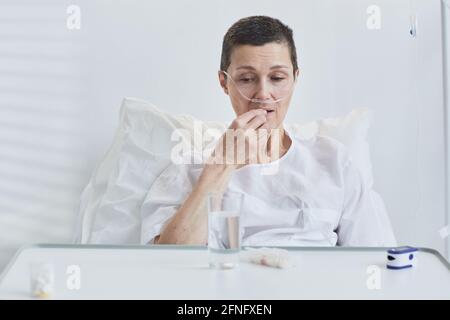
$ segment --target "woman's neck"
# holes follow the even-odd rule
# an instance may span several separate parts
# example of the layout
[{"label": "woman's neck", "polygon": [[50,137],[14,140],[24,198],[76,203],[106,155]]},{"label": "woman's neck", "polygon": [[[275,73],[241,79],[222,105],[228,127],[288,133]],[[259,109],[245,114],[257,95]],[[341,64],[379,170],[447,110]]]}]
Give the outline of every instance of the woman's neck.
[{"label": "woman's neck", "polygon": [[[267,153],[270,157],[270,160],[273,161],[277,160],[283,156],[289,149],[292,143],[291,139],[284,129],[283,127],[279,128],[273,129],[272,133],[269,138],[267,144]],[[272,139],[278,139],[278,144],[277,142]]]}]

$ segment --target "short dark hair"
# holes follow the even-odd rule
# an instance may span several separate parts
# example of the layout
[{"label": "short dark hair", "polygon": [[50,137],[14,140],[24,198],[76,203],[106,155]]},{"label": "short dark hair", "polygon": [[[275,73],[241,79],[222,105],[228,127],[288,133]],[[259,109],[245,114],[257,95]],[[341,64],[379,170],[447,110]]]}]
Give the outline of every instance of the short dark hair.
[{"label": "short dark hair", "polygon": [[248,45],[261,46],[268,43],[274,42],[287,44],[289,50],[294,71],[294,75],[298,69],[296,48],[293,38],[293,30],[277,19],[266,16],[249,16],[251,17],[242,18],[231,26],[225,35],[223,41],[221,59],[220,70],[226,71],[231,63],[230,59],[231,59],[232,50],[239,45]]}]

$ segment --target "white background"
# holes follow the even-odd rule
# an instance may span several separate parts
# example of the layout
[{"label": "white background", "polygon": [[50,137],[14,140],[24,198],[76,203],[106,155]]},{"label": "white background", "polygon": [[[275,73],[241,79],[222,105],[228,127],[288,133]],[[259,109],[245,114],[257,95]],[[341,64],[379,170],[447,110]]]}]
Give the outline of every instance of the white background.
[{"label": "white background", "polygon": [[[445,116],[443,97],[443,65],[440,0],[388,0],[218,1],[174,1],[114,1],[0,0],[0,269],[20,245],[37,242],[67,242],[71,240],[81,191],[87,183],[96,162],[100,160],[111,142],[117,123],[120,104],[124,95],[145,98],[166,111],[191,114],[205,120],[230,120],[233,116],[229,102],[219,87],[217,76],[223,35],[231,24],[244,16],[263,14],[279,18],[293,29],[297,46],[301,76],[286,122],[305,122],[318,118],[344,115],[352,109],[363,106],[373,108],[375,117],[370,132],[370,140],[376,191],[383,197],[400,243],[435,248],[445,254],[445,241],[438,232],[447,225],[445,209]],[[381,30],[367,30],[367,7],[373,3],[381,7]],[[67,8],[72,3],[81,8],[81,30],[67,30]],[[409,35],[410,17],[414,13],[419,19],[417,38]]]}]

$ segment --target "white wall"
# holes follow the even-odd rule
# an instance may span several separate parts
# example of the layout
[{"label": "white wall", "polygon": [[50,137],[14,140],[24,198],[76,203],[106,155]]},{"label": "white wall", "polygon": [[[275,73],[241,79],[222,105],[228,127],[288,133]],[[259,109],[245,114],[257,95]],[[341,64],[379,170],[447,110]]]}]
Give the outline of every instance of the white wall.
[{"label": "white wall", "polygon": [[[302,122],[321,117],[343,115],[355,107],[368,106],[376,112],[370,135],[376,190],[383,196],[400,243],[436,248],[444,253],[444,241],[438,231],[445,226],[445,142],[442,70],[441,14],[439,0],[372,0],[228,1],[151,1],[125,0],[112,1],[0,0],[0,267],[19,245],[31,242],[69,242],[80,195],[95,164],[107,149],[116,126],[122,96],[134,96],[147,99],[166,110],[179,113],[190,113],[202,119],[230,119],[232,114],[229,102],[220,89],[217,79],[222,38],[228,27],[240,17],[257,14],[265,14],[279,18],[293,28],[298,51],[301,78],[286,122]],[[382,11],[381,30],[370,31],[366,28],[367,6],[378,4]],[[81,30],[66,29],[66,9],[69,4],[78,4],[81,10]],[[413,12],[420,18],[417,38],[409,35],[410,16]]]}]

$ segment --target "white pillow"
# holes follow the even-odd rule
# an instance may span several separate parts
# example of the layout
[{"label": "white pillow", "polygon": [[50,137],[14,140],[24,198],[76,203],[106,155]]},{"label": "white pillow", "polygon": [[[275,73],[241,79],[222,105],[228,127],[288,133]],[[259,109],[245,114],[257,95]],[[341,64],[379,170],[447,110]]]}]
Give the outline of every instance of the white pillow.
[{"label": "white pillow", "polygon": [[333,118],[327,118],[315,121],[305,124],[297,124],[285,125],[289,128],[301,138],[307,138],[315,134],[330,137],[342,143],[347,148],[351,158],[361,173],[365,184],[371,189],[373,185],[372,167],[370,155],[370,149],[368,141],[368,133],[372,116],[372,111],[367,108],[358,108],[353,110],[347,115],[343,117]]},{"label": "white pillow", "polygon": [[[171,149],[180,142],[170,139],[174,130],[192,136],[213,128],[222,133],[229,125],[224,122],[205,122],[188,115],[173,115],[160,110],[148,102],[133,98],[125,98],[121,106],[119,126],[114,140],[109,150],[97,166],[88,184],[82,193],[75,242],[83,243],[136,244],[140,242],[141,223],[139,214],[141,206],[149,189],[153,182],[171,162]],[[361,172],[364,180],[371,187],[373,182],[367,134],[370,123],[370,111],[364,108],[354,110],[345,117],[324,119],[304,124],[286,124],[286,130],[301,138],[308,138],[317,134],[334,138],[347,146],[353,160]],[[119,219],[121,228],[112,229],[109,223],[113,219]],[[196,146],[203,148],[209,142],[200,140],[202,144]],[[202,130],[194,130],[194,126],[201,126]],[[186,141],[191,141],[187,135]]]}]

